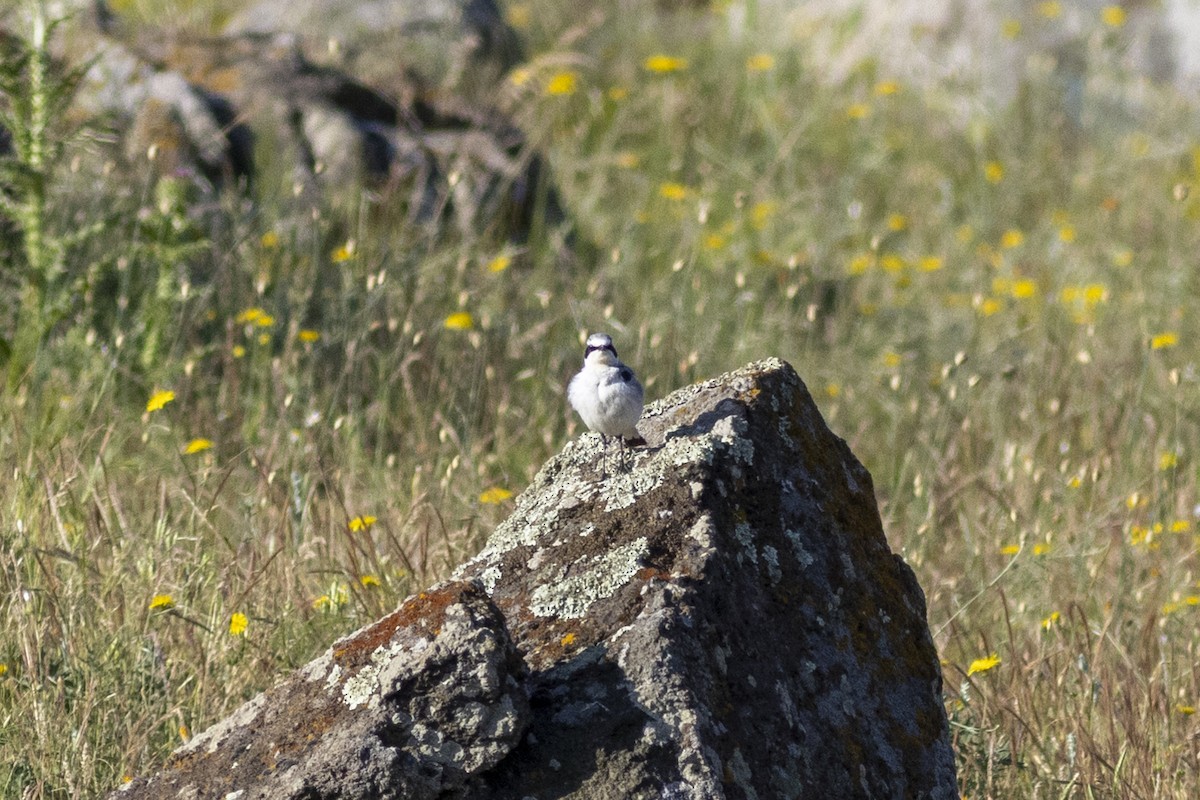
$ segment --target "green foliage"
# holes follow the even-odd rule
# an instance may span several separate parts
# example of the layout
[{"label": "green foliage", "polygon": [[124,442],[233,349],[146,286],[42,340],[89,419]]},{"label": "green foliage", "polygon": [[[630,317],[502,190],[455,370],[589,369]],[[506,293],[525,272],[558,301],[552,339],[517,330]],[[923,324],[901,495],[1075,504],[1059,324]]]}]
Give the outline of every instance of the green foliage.
[{"label": "green foliage", "polygon": [[[587,330],[609,329],[654,396],[760,357],[779,354],[797,366],[831,425],[871,469],[890,541],[918,572],[941,655],[963,789],[970,797],[1194,796],[1199,602],[1195,571],[1197,484],[1195,253],[1200,251],[1198,108],[1168,91],[1125,82],[1113,29],[1099,35],[1079,118],[1063,119],[1060,76],[1030,58],[1012,101],[989,107],[960,85],[907,83],[870,57],[836,81],[825,74],[814,27],[753,16],[735,25],[732,9],[628,14],[620,3],[599,4],[582,28],[575,8],[543,1],[509,7],[534,55],[497,92],[545,149],[578,233],[570,253],[553,230],[520,245],[487,234],[434,234],[366,194],[331,208],[268,192],[198,207],[187,180],[59,169],[72,151],[57,101],[47,102],[40,147],[61,148],[31,179],[27,144],[8,161],[5,195],[20,245],[21,284],[38,287],[37,348],[24,345],[18,387],[0,402],[0,730],[0,794],[33,797],[97,796],[129,774],[152,770],[188,730],[204,728],[273,679],[449,570],[477,547],[546,458],[581,429],[562,398]],[[4,62],[10,115],[29,104],[30,44]],[[43,233],[29,256],[31,208]],[[233,614],[247,615],[247,629],[231,633]]]},{"label": "green foliage", "polygon": [[49,20],[43,0],[26,0],[30,28],[28,40],[13,38],[0,42],[0,92],[6,100],[0,107],[0,126],[7,132],[12,153],[0,159],[0,213],[19,225],[24,267],[7,280],[18,285],[15,294],[20,298],[14,338],[0,337],[0,359],[7,363],[9,388],[13,388],[31,364],[41,342],[58,313],[65,252],[74,238],[49,228],[49,203],[53,174],[62,155],[67,135],[58,128],[87,68],[62,69],[53,63],[49,49],[50,38],[62,20]]}]

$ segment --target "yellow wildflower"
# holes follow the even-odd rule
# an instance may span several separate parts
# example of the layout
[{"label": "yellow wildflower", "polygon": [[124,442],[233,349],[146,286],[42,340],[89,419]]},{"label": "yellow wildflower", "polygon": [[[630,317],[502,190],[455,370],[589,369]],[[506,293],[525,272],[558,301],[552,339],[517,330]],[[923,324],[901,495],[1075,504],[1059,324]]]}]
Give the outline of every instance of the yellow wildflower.
[{"label": "yellow wildflower", "polygon": [[846,114],[850,119],[859,120],[869,117],[871,113],[871,106],[865,103],[854,103],[847,107]]},{"label": "yellow wildflower", "polygon": [[925,256],[919,260],[919,268],[925,272],[934,272],[942,269],[944,263],[942,258],[937,256]]},{"label": "yellow wildflower", "polygon": [[251,307],[239,313],[235,319],[236,324],[244,324],[255,323],[267,313],[260,307]]},{"label": "yellow wildflower", "polygon": [[1108,300],[1109,294],[1108,288],[1104,284],[1095,283],[1086,285],[1083,289],[1083,297],[1085,305],[1089,307],[1093,307]]},{"label": "yellow wildflower", "polygon": [[353,239],[349,241],[337,248],[331,255],[331,260],[335,263],[343,263],[353,258],[356,250],[356,244]]},{"label": "yellow wildflower", "polygon": [[1190,716],[1196,713],[1196,707],[1189,705],[1179,704],[1175,707],[1177,712],[1186,716]]},{"label": "yellow wildflower", "polygon": [[1009,544],[1001,547],[1000,552],[1003,555],[1010,556],[1018,554],[1020,551],[1020,546],[1016,544]]},{"label": "yellow wildflower", "polygon": [[750,211],[751,226],[756,230],[762,230],[771,216],[775,214],[778,204],[773,201],[760,201],[753,205]]},{"label": "yellow wildflower", "polygon": [[1024,235],[1020,230],[1013,228],[1005,231],[1001,236],[1000,245],[1003,249],[1013,249],[1022,245],[1024,241]]},{"label": "yellow wildflower", "polygon": [[169,594],[155,594],[149,604],[149,609],[154,610],[162,609],[163,610],[169,609],[174,607],[174,602],[173,597]]},{"label": "yellow wildflower", "polygon": [[552,76],[546,85],[545,90],[545,94],[551,96],[567,96],[573,94],[577,90],[578,82],[578,75],[575,71],[569,70],[565,70],[557,73]]},{"label": "yellow wildflower", "polygon": [[1059,228],[1058,235],[1061,242],[1068,244],[1075,242],[1077,237],[1076,231],[1074,227],[1069,225],[1065,225]]},{"label": "yellow wildflower", "polygon": [[166,405],[175,399],[175,393],[170,390],[155,390],[152,394],[147,403],[146,408],[146,412],[152,412],[160,410]]},{"label": "yellow wildflower", "polygon": [[1015,39],[1020,35],[1022,27],[1020,21],[1014,18],[1006,18],[1001,24],[1001,35],[1008,39]]},{"label": "yellow wildflower", "polygon": [[369,515],[361,515],[355,517],[349,521],[348,526],[349,530],[353,532],[359,532],[367,530],[377,521],[377,517]]},{"label": "yellow wildflower", "polygon": [[978,307],[979,312],[984,316],[991,316],[999,312],[1003,307],[1000,301],[994,298],[989,297],[981,300]]},{"label": "yellow wildflower", "polygon": [[204,438],[193,438],[185,447],[184,454],[187,455],[198,453],[209,449],[214,445],[211,440]]},{"label": "yellow wildflower", "polygon": [[759,53],[749,57],[746,62],[746,67],[749,72],[764,72],[773,69],[775,65],[775,58],[772,54],[766,53]]},{"label": "yellow wildflower", "polygon": [[674,182],[663,182],[659,188],[659,195],[663,198],[674,201],[679,201],[687,198],[690,192],[689,188],[681,184]]},{"label": "yellow wildflower", "polygon": [[520,87],[526,84],[533,77],[533,72],[529,67],[521,66],[513,69],[508,76],[508,81],[516,87]]},{"label": "yellow wildflower", "polygon": [[1167,348],[1174,346],[1178,343],[1178,335],[1172,332],[1162,332],[1151,337],[1150,344],[1151,349],[1155,350]]},{"label": "yellow wildflower", "polygon": [[984,658],[976,659],[972,661],[968,668],[968,676],[988,671],[999,665],[1001,661],[997,654],[992,654]]},{"label": "yellow wildflower", "polygon": [[297,334],[298,340],[304,343],[313,343],[319,340],[321,335],[318,331],[310,329],[301,329]]},{"label": "yellow wildflower", "polygon": [[909,222],[907,216],[900,213],[891,213],[887,219],[887,225],[888,229],[894,232],[899,232],[905,230],[908,226]]},{"label": "yellow wildflower", "polygon": [[577,637],[573,632],[569,632],[563,636],[560,640],[560,646],[567,647],[575,643]]},{"label": "yellow wildflower", "polygon": [[1049,630],[1051,626],[1052,626],[1060,620],[1060,612],[1054,611],[1041,621],[1041,627],[1046,630]]},{"label": "yellow wildflower", "polygon": [[867,253],[862,253],[852,258],[848,265],[848,270],[850,274],[855,275],[862,274],[868,271],[874,263],[874,257]]},{"label": "yellow wildflower", "polygon": [[381,587],[381,581],[377,576],[370,574],[365,574],[360,577],[359,582],[363,588]]},{"label": "yellow wildflower", "polygon": [[260,245],[265,249],[272,249],[278,246],[279,242],[279,236],[273,231],[268,231],[261,236],[260,241]]},{"label": "yellow wildflower", "polygon": [[1160,454],[1158,461],[1158,469],[1161,471],[1166,471],[1175,468],[1178,463],[1178,456],[1173,452],[1168,451]]},{"label": "yellow wildflower", "polygon": [[1037,294],[1037,284],[1034,280],[1028,279],[1018,279],[1012,283],[1011,293],[1014,299],[1027,299],[1033,297]]},{"label": "yellow wildflower", "polygon": [[239,344],[232,347],[231,352],[232,356],[236,359],[240,359],[244,357],[246,353],[245,347]]},{"label": "yellow wildflower", "polygon": [[891,80],[886,80],[876,83],[873,90],[876,95],[882,97],[895,95],[900,91],[901,87],[897,81]]},{"label": "yellow wildflower", "polygon": [[494,273],[499,273],[504,271],[511,265],[511,257],[502,253],[490,260],[487,266],[488,271]]},{"label": "yellow wildflower", "polygon": [[1039,3],[1037,7],[1037,13],[1041,16],[1048,19],[1054,19],[1060,17],[1062,13],[1062,4],[1057,0],[1044,0],[1044,2]]},{"label": "yellow wildflower", "polygon": [[450,314],[446,317],[443,323],[444,329],[460,331],[469,330],[474,329],[474,320],[471,314],[465,311],[461,311]]},{"label": "yellow wildflower", "polygon": [[1003,179],[1005,173],[1003,165],[997,161],[988,161],[984,167],[984,174],[987,181],[994,184],[1000,183]]},{"label": "yellow wildflower", "polygon": [[1125,24],[1127,17],[1126,11],[1120,5],[1109,5],[1101,10],[1101,19],[1106,26],[1113,28],[1120,28]]},{"label": "yellow wildflower", "polygon": [[491,487],[480,494],[478,499],[480,503],[487,504],[498,504],[512,497],[513,493],[506,489],[499,487]]},{"label": "yellow wildflower", "polygon": [[667,74],[686,70],[689,64],[688,59],[662,54],[655,54],[646,58],[643,64],[644,68],[648,71],[659,74]]},{"label": "yellow wildflower", "polygon": [[239,636],[244,634],[248,626],[248,619],[244,613],[236,612],[231,615],[228,629],[231,636]]}]

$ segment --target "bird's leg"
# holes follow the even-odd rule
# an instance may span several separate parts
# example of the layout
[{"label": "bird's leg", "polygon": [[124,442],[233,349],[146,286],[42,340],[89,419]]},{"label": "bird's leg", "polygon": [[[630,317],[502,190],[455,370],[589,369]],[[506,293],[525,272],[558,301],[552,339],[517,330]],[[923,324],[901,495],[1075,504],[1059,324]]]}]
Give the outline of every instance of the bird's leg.
[{"label": "bird's leg", "polygon": [[607,458],[609,447],[609,437],[605,434],[601,433],[602,447],[602,451],[600,459],[600,478],[602,481],[607,479]]}]

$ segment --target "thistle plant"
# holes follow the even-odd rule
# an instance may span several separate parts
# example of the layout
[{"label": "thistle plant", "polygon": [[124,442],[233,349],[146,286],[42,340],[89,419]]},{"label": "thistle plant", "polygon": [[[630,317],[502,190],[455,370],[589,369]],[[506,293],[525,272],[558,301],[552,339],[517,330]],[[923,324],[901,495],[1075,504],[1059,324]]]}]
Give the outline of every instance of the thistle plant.
[{"label": "thistle plant", "polygon": [[15,331],[9,336],[0,331],[0,361],[6,362],[10,390],[18,384],[34,358],[52,322],[48,313],[49,301],[62,276],[66,242],[49,227],[49,208],[54,172],[70,134],[55,124],[61,119],[87,68],[62,69],[53,62],[49,49],[50,38],[62,19],[49,19],[44,0],[25,0],[28,39],[10,36],[0,40],[0,125],[9,136],[11,152],[0,154],[0,213],[15,223],[19,234],[18,252],[24,263],[8,267],[16,273],[5,277],[19,286]]}]

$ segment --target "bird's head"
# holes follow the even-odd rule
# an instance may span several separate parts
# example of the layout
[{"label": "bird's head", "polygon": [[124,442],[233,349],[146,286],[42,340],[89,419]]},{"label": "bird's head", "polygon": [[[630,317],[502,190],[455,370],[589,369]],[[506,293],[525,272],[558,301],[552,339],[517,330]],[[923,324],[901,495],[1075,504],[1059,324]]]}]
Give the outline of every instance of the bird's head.
[{"label": "bird's head", "polygon": [[616,350],[609,335],[604,333],[594,333],[589,336],[586,343],[584,364],[611,365],[617,363],[618,359]]}]

